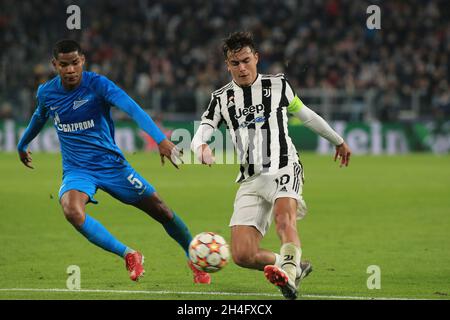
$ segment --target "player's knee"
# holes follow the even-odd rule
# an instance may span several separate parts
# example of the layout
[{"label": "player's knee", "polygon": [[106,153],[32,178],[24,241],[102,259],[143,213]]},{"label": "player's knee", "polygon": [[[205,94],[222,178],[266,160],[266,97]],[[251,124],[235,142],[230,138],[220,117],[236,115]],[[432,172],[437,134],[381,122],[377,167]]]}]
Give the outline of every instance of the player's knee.
[{"label": "player's knee", "polygon": [[251,254],[245,252],[239,251],[237,251],[232,253],[232,255],[234,263],[241,267],[248,268],[253,268],[253,267],[255,263],[255,257]]},{"label": "player's knee", "polygon": [[80,227],[83,224],[85,216],[84,209],[79,206],[69,203],[63,203],[62,205],[65,218],[73,225],[76,227]]}]

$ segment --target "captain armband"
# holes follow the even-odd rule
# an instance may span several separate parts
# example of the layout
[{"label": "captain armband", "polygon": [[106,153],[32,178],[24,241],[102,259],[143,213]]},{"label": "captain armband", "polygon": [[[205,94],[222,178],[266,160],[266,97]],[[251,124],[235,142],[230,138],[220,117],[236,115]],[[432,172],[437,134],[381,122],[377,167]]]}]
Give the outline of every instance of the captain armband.
[{"label": "captain armband", "polygon": [[291,113],[295,113],[299,112],[304,105],[303,103],[297,95],[296,95],[289,105],[288,108],[288,112]]}]

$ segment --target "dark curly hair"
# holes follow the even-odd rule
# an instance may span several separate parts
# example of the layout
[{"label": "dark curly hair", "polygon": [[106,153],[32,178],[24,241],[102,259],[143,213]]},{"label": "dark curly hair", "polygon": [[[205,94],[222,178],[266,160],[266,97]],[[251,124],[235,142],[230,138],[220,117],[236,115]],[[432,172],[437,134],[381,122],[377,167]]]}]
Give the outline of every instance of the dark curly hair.
[{"label": "dark curly hair", "polygon": [[229,51],[233,52],[237,52],[241,50],[241,49],[245,47],[249,47],[255,54],[256,48],[253,38],[253,34],[250,32],[238,31],[240,32],[235,32],[231,34],[225,39],[223,41],[222,51],[226,59]]}]

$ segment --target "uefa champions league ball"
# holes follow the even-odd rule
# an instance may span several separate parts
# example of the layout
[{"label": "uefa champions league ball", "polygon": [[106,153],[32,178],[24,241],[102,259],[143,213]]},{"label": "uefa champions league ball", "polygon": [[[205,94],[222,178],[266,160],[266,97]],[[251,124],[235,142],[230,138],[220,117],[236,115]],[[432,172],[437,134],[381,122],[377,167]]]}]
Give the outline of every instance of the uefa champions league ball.
[{"label": "uefa champions league ball", "polygon": [[196,269],[210,273],[216,272],[220,270],[228,263],[230,256],[229,248],[224,238],[216,233],[210,232],[202,232],[194,237],[189,246],[189,253],[190,259]]}]

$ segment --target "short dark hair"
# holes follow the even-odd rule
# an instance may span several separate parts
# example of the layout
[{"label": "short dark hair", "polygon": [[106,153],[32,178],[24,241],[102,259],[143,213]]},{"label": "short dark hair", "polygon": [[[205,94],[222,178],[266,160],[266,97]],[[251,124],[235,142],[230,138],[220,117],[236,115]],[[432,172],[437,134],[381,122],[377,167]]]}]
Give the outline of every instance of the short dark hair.
[{"label": "short dark hair", "polygon": [[56,60],[58,58],[58,54],[61,53],[68,53],[76,51],[80,54],[82,54],[81,46],[80,45],[77,41],[69,39],[64,39],[59,41],[54,45],[53,50],[53,56]]},{"label": "short dark hair", "polygon": [[225,58],[229,58],[227,55],[229,51],[233,52],[237,52],[241,50],[241,49],[245,47],[249,47],[252,51],[252,52],[256,52],[256,47],[253,38],[253,33],[244,31],[240,31],[236,32],[230,34],[227,38],[223,40],[223,45],[222,47]]}]

